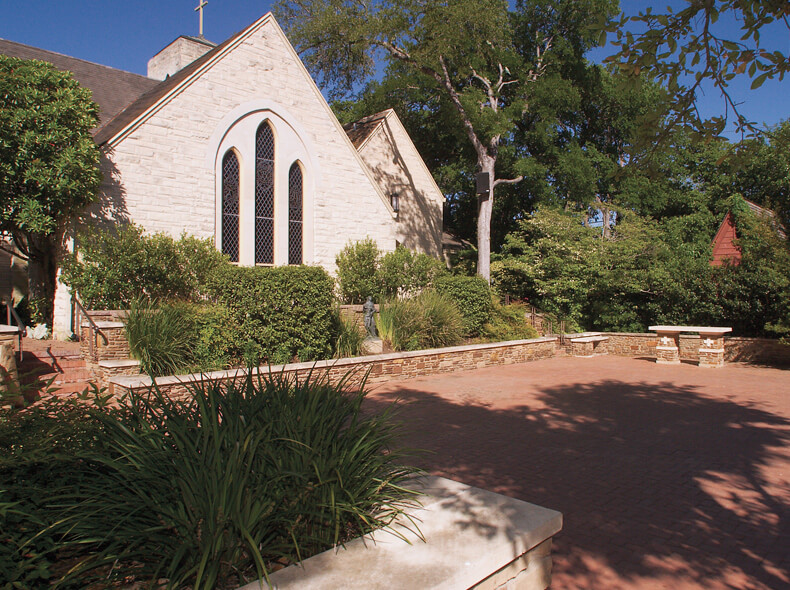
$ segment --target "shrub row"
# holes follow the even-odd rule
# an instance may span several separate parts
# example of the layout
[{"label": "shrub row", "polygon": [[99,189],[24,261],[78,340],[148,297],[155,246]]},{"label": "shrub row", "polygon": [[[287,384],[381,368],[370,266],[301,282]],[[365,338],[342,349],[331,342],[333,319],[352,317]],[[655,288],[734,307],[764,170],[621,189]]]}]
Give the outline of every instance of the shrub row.
[{"label": "shrub row", "polygon": [[243,354],[248,362],[256,362],[256,357],[275,364],[289,362],[295,358],[302,361],[331,357],[333,350],[333,280],[322,268],[305,266],[263,267],[236,267],[228,264],[213,274],[208,287],[209,294],[229,309],[231,319],[238,328],[238,341],[243,343]]},{"label": "shrub row", "polygon": [[443,263],[423,253],[414,252],[402,246],[398,246],[394,251],[381,255],[375,242],[371,239],[349,244],[336,256],[338,286],[342,302],[356,304],[363,303],[368,295],[378,301],[385,298],[416,296],[422,290],[431,286],[437,277],[447,273]]},{"label": "shrub row", "polygon": [[141,227],[131,224],[112,231],[90,230],[77,237],[78,251],[65,256],[62,262],[62,280],[79,294],[83,304],[89,309],[127,309],[133,300],[143,297],[154,300],[199,300],[204,294],[210,276],[217,270],[229,264],[227,257],[216,249],[211,240],[203,240],[184,234],[177,240],[163,233],[145,234]]}]

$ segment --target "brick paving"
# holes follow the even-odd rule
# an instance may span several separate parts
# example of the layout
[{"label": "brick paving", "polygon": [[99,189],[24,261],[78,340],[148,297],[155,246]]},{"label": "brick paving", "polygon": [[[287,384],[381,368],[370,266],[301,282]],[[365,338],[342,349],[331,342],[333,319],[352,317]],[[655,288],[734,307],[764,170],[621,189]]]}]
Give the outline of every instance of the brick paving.
[{"label": "brick paving", "polygon": [[703,369],[693,365],[657,366],[653,360],[606,357],[592,358],[559,358],[375,385],[367,403],[372,411],[400,397],[405,403],[400,414],[405,426],[403,445],[428,450],[415,461],[430,472],[559,510],[564,514],[564,531],[555,539],[553,588],[562,589],[768,589],[790,588],[790,371],[732,364],[720,369]]}]

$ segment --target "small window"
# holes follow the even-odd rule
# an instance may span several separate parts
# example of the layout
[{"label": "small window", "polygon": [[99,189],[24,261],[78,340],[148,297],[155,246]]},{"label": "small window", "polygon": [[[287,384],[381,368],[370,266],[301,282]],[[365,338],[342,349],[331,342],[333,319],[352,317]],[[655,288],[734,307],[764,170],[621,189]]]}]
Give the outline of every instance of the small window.
[{"label": "small window", "polygon": [[289,234],[289,264],[296,265],[302,264],[303,259],[303,176],[301,168],[298,163],[294,163],[289,172],[289,224],[288,228]]},{"label": "small window", "polygon": [[256,139],[255,199],[255,264],[273,264],[274,260],[274,172],[275,154],[274,135],[271,127],[268,122],[264,122],[257,130]]},{"label": "small window", "polygon": [[239,262],[239,161],[234,151],[228,151],[223,158],[222,171],[222,252],[228,255],[232,262]]}]

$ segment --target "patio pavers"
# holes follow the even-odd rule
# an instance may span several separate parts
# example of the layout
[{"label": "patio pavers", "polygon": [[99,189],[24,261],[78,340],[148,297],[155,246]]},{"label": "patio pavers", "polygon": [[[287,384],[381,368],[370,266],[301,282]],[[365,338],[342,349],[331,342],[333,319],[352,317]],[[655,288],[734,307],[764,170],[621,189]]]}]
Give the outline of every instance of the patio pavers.
[{"label": "patio pavers", "polygon": [[376,385],[367,402],[372,411],[398,397],[408,402],[400,411],[405,426],[403,445],[428,450],[414,461],[432,473],[562,511],[565,530],[555,539],[553,588],[668,588],[745,589],[790,588],[790,371],[731,364],[719,369],[704,369],[690,364],[658,365],[652,360],[601,356],[596,358],[560,358]]}]

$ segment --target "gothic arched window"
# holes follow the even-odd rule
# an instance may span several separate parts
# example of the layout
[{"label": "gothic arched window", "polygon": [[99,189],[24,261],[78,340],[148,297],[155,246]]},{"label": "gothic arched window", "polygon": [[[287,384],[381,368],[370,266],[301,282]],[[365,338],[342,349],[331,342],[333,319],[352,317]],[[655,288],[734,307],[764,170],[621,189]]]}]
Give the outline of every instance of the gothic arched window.
[{"label": "gothic arched window", "polygon": [[222,232],[221,236],[222,252],[228,255],[232,262],[239,262],[239,189],[240,169],[237,155],[230,149],[224,156],[222,164]]},{"label": "gothic arched window", "polygon": [[275,154],[274,135],[269,122],[263,122],[256,132],[256,157],[255,178],[255,264],[273,264],[274,260],[274,166]]},{"label": "gothic arched window", "polygon": [[289,259],[288,263],[295,265],[302,264],[303,240],[303,176],[301,168],[297,161],[291,167],[289,174],[289,217],[288,232],[289,246]]}]

